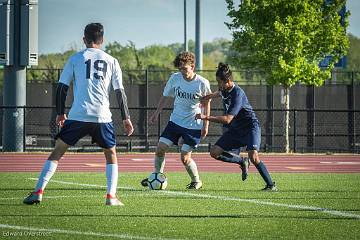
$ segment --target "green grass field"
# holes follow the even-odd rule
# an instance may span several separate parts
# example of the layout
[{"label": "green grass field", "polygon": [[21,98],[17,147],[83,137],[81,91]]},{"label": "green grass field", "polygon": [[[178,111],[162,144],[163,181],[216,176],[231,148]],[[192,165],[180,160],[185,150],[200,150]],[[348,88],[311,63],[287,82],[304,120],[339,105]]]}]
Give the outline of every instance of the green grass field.
[{"label": "green grass field", "polygon": [[185,172],[168,172],[169,185],[166,191],[150,191],[141,187],[138,182],[147,174],[135,173],[120,173],[118,195],[125,204],[125,207],[113,207],[105,206],[105,173],[65,173],[57,172],[47,187],[43,201],[40,205],[29,206],[22,204],[22,200],[34,187],[38,173],[0,173],[1,202],[0,207],[0,239],[140,239],[144,240],[155,239],[327,239],[360,239],[360,174],[272,174],[279,188],[280,192],[260,192],[263,182],[258,174],[251,174],[247,182],[241,182],[239,174],[202,173],[204,188],[199,191],[190,191],[184,189],[189,180]]}]

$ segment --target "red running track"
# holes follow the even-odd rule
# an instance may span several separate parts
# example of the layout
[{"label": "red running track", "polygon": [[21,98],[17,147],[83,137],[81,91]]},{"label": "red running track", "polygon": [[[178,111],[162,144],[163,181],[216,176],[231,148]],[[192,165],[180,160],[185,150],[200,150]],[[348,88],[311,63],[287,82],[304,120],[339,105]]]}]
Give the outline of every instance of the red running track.
[{"label": "red running track", "polygon": [[[270,172],[304,173],[308,172],[327,173],[360,173],[360,155],[294,155],[275,154],[271,155],[264,154],[259,156],[265,163]],[[44,162],[48,157],[48,153],[0,153],[0,172],[39,172]],[[104,155],[101,153],[70,153],[65,154],[58,167],[58,171],[69,172],[103,172],[105,164]],[[123,172],[151,172],[153,169],[153,153],[137,154],[126,154],[118,153],[119,170]],[[239,172],[239,168],[234,164],[224,163],[211,158],[208,153],[194,153],[193,158],[196,162],[200,171],[205,172]],[[166,164],[165,168],[167,172],[172,171],[185,171],[180,161],[180,155],[177,153],[168,153],[166,156]],[[255,166],[250,166],[250,172],[256,172]]]}]

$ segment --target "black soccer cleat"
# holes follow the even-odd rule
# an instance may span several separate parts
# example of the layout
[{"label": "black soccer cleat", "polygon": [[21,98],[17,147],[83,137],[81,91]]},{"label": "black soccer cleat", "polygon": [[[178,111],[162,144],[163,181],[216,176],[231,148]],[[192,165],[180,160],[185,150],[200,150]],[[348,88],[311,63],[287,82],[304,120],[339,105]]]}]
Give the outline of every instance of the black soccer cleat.
[{"label": "black soccer cleat", "polygon": [[44,194],[36,192],[31,192],[23,201],[23,203],[28,205],[39,204],[42,200],[42,195]]},{"label": "black soccer cleat", "polygon": [[198,182],[193,182],[189,183],[186,187],[188,189],[192,189],[197,190],[202,188],[202,182],[200,181]]},{"label": "black soccer cleat", "polygon": [[262,191],[269,192],[275,192],[279,191],[274,181],[273,185],[266,185],[262,190]]}]

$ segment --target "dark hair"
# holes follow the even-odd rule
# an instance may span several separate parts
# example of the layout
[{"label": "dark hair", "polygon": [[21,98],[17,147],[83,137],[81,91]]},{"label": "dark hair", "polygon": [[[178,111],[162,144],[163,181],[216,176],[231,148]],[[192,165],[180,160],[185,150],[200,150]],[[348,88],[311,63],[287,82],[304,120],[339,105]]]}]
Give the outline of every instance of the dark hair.
[{"label": "dark hair", "polygon": [[102,24],[100,23],[89,23],[85,28],[84,32],[84,36],[86,40],[86,42],[90,44],[92,43],[96,44],[100,44],[102,42],[104,33],[104,28]]},{"label": "dark hair", "polygon": [[178,68],[180,65],[185,64],[195,64],[195,55],[191,52],[180,52],[182,53],[178,54],[173,62],[174,66]]},{"label": "dark hair", "polygon": [[225,64],[221,62],[218,65],[216,73],[216,77],[223,81],[224,82],[233,81],[232,71],[230,69],[228,64]]}]

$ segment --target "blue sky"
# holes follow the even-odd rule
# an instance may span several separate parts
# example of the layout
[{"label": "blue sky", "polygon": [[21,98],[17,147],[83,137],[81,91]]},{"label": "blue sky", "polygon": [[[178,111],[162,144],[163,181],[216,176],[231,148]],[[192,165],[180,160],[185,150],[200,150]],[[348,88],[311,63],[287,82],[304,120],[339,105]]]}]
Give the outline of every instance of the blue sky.
[{"label": "blue sky", "polygon": [[[71,48],[82,49],[82,39],[84,26],[90,22],[102,22],[105,28],[105,44],[109,42],[117,41],[124,45],[129,41],[133,41],[138,49],[153,44],[183,43],[184,38],[183,21],[183,0],[59,0],[39,0],[39,53],[49,53],[62,52]],[[202,26],[203,32],[202,37],[203,41],[211,41],[217,38],[224,38],[231,39],[231,34],[223,22],[229,22],[225,0],[202,0]],[[347,9],[351,11],[350,24],[348,31],[358,37],[360,37],[360,0],[347,0]],[[195,0],[187,0],[187,29],[188,39],[195,39]]]}]

